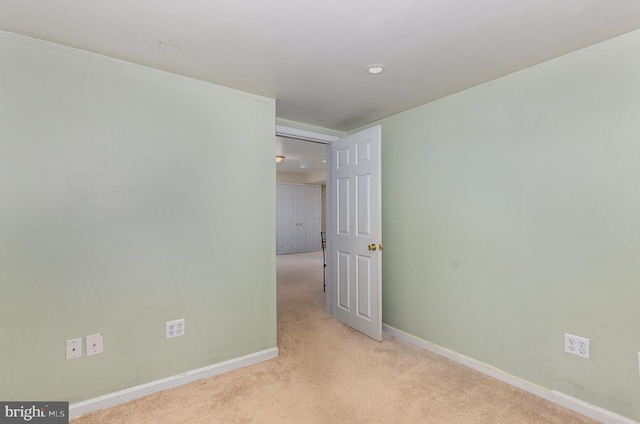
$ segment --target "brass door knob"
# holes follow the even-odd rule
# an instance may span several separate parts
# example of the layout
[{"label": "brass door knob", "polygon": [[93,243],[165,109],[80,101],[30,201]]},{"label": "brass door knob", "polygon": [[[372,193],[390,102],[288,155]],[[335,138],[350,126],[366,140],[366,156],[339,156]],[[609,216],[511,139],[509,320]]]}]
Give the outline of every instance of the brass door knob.
[{"label": "brass door knob", "polygon": [[373,251],[377,250],[377,248],[376,244],[372,244],[368,246],[368,250]]}]

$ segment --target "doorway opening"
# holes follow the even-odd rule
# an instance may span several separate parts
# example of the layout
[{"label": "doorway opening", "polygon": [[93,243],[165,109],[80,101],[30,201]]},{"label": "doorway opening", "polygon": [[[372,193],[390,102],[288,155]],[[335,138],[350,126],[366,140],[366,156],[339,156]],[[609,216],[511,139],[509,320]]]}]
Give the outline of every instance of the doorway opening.
[{"label": "doorway opening", "polygon": [[[324,275],[323,244],[323,236],[326,232],[327,201],[326,180],[327,171],[326,164],[327,146],[338,137],[284,127],[276,126],[276,156],[282,157],[276,168],[277,197],[276,248],[279,263],[287,264],[291,261],[282,260],[281,255],[308,253],[317,260],[299,262],[308,264],[308,274],[314,274],[320,269]],[[317,288],[324,295],[325,278],[321,279]],[[283,267],[279,267],[277,278],[279,284],[281,279],[280,271]]]},{"label": "doorway opening", "polygon": [[[382,341],[382,272],[381,183],[381,126],[377,125],[336,140],[332,143],[321,142],[324,151],[323,174],[325,193],[324,213],[314,210],[316,218],[321,214],[324,218],[323,225],[312,228],[311,234],[306,229],[298,214],[311,210],[304,201],[299,205],[298,187],[293,187],[294,201],[281,195],[287,189],[278,187],[277,238],[279,244],[315,233],[312,237],[319,242],[319,250],[323,248],[326,234],[327,255],[329,259],[320,270],[329,276],[328,284],[323,286],[327,311],[336,319],[378,341]],[[277,155],[279,166],[286,158],[283,145],[288,139],[284,137],[279,140]],[[296,158],[297,173],[305,174],[309,164]],[[294,148],[300,148],[303,144],[293,143]],[[313,141],[307,137],[291,137]],[[281,253],[293,253],[284,249]],[[289,234],[298,234],[290,238]],[[302,250],[308,252],[314,249]]]}]

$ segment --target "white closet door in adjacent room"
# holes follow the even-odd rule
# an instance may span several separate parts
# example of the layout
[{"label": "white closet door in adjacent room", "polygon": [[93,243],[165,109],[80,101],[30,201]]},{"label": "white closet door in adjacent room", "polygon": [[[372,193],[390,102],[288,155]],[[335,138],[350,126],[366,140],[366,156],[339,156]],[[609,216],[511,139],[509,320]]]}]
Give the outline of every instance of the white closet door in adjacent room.
[{"label": "white closet door in adjacent room", "polygon": [[276,254],[289,254],[298,252],[298,234],[297,215],[298,193],[297,186],[288,184],[277,184],[277,200],[276,205],[277,209],[276,218],[277,222],[276,227],[277,232],[276,237]]},{"label": "white closet door in adjacent room", "polygon": [[299,186],[300,190],[298,213],[298,220],[299,224],[298,229],[298,253],[317,251],[321,250],[321,190],[321,186],[309,185]]},{"label": "white closet door in adjacent room", "polygon": [[321,219],[322,213],[321,186],[313,185],[277,184],[277,215],[276,254],[282,254],[301,253],[321,250]]}]

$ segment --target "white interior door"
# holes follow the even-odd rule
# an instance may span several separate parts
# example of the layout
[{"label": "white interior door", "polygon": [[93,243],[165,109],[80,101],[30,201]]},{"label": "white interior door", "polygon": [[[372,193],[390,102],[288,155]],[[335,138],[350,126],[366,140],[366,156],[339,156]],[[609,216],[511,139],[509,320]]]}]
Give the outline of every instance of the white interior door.
[{"label": "white interior door", "polygon": [[376,126],[333,142],[328,149],[327,160],[328,175],[327,226],[327,276],[328,280],[327,295],[327,309],[336,319],[377,340],[382,340],[382,288],[381,284],[382,270],[381,207],[380,154],[381,126]]},{"label": "white interior door", "polygon": [[276,192],[277,196],[276,231],[277,231],[276,240],[277,244],[276,249],[276,254],[289,254],[298,252],[298,243],[297,198],[298,194],[297,187],[293,185],[281,184],[277,184],[277,188]]},{"label": "white interior door", "polygon": [[321,187],[316,185],[308,185],[304,186],[300,186],[298,217],[299,227],[298,252],[312,252],[321,250],[321,215],[322,211],[321,196]]}]

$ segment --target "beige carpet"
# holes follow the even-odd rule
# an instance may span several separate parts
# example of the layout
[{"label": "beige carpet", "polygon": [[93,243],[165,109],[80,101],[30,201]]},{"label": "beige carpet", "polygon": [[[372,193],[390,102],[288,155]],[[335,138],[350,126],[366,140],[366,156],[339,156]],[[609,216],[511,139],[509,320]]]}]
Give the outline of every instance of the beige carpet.
[{"label": "beige carpet", "polygon": [[545,423],[592,423],[596,422],[450,361],[387,334],[381,343],[372,340],[334,320],[324,312],[324,295],[322,291],[322,258],[320,253],[278,256],[278,358],[152,395],[72,420],[72,424],[101,423],[415,423],[445,424],[450,423]]}]

